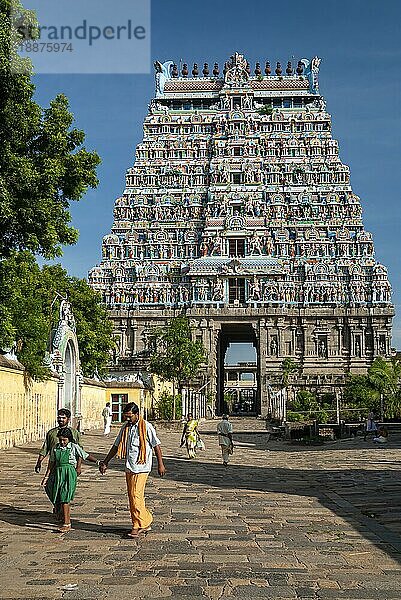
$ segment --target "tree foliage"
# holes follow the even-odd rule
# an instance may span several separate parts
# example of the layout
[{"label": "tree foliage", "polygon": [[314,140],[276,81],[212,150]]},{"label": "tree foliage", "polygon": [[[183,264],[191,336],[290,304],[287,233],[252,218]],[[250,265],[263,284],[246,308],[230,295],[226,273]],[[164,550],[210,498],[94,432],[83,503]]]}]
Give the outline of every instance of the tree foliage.
[{"label": "tree foliage", "polygon": [[150,358],[150,366],[151,372],[163,377],[162,378],[176,383],[180,392],[185,384],[196,378],[200,367],[205,359],[205,351],[201,341],[192,341],[191,329],[188,319],[184,316],[173,318],[167,326],[156,328],[151,332],[150,338],[150,342],[154,349]]},{"label": "tree foliage", "polygon": [[380,393],[382,393],[387,396],[391,396],[396,394],[399,388],[399,385],[401,373],[401,363],[397,360],[387,360],[382,357],[377,357],[373,362],[371,366],[368,370],[368,379],[371,385]]},{"label": "tree foliage", "polygon": [[344,389],[344,399],[347,407],[358,408],[364,408],[379,413],[381,396],[383,400],[384,416],[388,418],[392,418],[396,416],[401,416],[401,392],[400,388],[401,370],[401,365],[400,361],[394,359],[388,360],[382,357],[377,357],[373,362],[366,375],[351,375],[349,376]]},{"label": "tree foliage", "polygon": [[161,395],[157,403],[156,410],[156,414],[158,419],[167,420],[173,420],[175,411],[175,418],[181,418],[182,414],[182,400],[181,396],[174,396],[165,391]]},{"label": "tree foliage", "polygon": [[42,379],[50,375],[49,369],[43,363],[48,348],[52,330],[57,325],[58,317],[59,299],[52,304],[57,295],[68,296],[75,316],[82,369],[85,375],[90,376],[97,372],[101,373],[109,359],[114,343],[112,336],[112,325],[106,310],[101,303],[101,296],[90,287],[85,280],[72,277],[59,265],[47,265],[40,268],[32,255],[28,252],[20,252],[0,261],[0,339],[0,348],[14,347],[19,360],[23,363],[32,378]]},{"label": "tree foliage", "polygon": [[355,409],[361,408],[376,411],[379,409],[379,403],[380,395],[370,382],[367,375],[349,375],[344,388],[343,401],[345,407]]},{"label": "tree foliage", "polygon": [[401,392],[400,388],[401,368],[401,362],[395,359],[387,360],[382,357],[377,357],[369,368],[367,377],[370,384],[383,398],[384,404],[384,413],[387,418],[391,418],[401,415]]},{"label": "tree foliage", "polygon": [[319,410],[320,406],[314,393],[307,390],[299,390],[296,395],[296,399],[293,403],[293,409],[303,412],[310,412]]},{"label": "tree foliage", "polygon": [[284,388],[289,386],[292,374],[299,370],[299,364],[294,360],[290,357],[285,357],[281,363],[282,381]]},{"label": "tree foliage", "polygon": [[287,420],[291,421],[310,420],[316,420],[321,423],[326,423],[329,419],[329,413],[326,411],[332,407],[329,404],[323,400],[319,401],[314,393],[307,390],[299,390],[296,395],[296,397],[290,406],[290,409],[287,413]]},{"label": "tree foliage", "polygon": [[[70,202],[79,200],[89,187],[97,187],[96,166],[101,162],[96,152],[88,152],[83,146],[85,134],[81,131],[72,127],[73,117],[70,112],[67,98],[61,94],[52,101],[49,108],[43,110],[33,99],[35,88],[31,81],[31,68],[28,59],[19,59],[16,49],[19,39],[12,27],[10,15],[10,0],[0,0],[0,142],[1,146],[0,161],[0,258],[7,256],[14,250],[27,250],[50,259],[61,254],[61,245],[75,244],[78,236],[77,230],[70,225],[71,218],[69,211]],[[33,12],[24,10],[21,5],[13,2],[13,9],[22,23],[36,24]],[[18,65],[26,74],[18,71]]]},{"label": "tree foliage", "polygon": [[0,0],[0,283],[0,348],[14,347],[18,357],[32,377],[42,379],[50,374],[43,362],[57,317],[58,303],[52,304],[56,294],[67,295],[72,305],[77,325],[77,334],[84,374],[89,375],[101,370],[108,358],[113,341],[111,336],[112,328],[99,296],[82,280],[69,276],[59,265],[39,267],[33,255],[53,258],[62,254],[62,245],[74,244],[78,236],[77,230],[71,226],[70,203],[81,199],[89,187],[97,187],[96,168],[100,161],[98,155],[85,149],[83,132],[73,127],[73,116],[70,112],[67,98],[61,94],[51,101],[48,108],[42,109],[34,100],[35,87],[31,81],[32,67],[30,60],[19,56],[16,48],[22,39],[17,30],[23,28],[33,39],[37,34],[37,21],[34,13],[23,8],[18,0]]}]

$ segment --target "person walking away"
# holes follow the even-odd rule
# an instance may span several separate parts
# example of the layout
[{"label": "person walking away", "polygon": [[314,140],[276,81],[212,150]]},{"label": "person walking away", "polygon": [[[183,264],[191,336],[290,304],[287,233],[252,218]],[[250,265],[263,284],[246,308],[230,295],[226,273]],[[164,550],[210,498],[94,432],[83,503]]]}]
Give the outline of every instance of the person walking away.
[{"label": "person walking away", "polygon": [[364,436],[364,441],[366,441],[367,435],[371,435],[376,436],[377,432],[377,424],[375,420],[375,416],[373,412],[372,411],[367,415],[366,426]]},{"label": "person walking away", "polygon": [[187,416],[187,420],[184,426],[181,438],[180,448],[185,444],[187,451],[188,457],[189,459],[196,458],[196,447],[197,443],[200,438],[198,430],[198,421],[193,418],[193,414],[189,413]]},{"label": "person walking away", "polygon": [[66,533],[71,530],[70,509],[70,504],[74,497],[76,489],[78,475],[80,475],[82,460],[87,460],[90,462],[99,463],[94,457],[83,450],[78,444],[74,443],[72,430],[66,427],[59,430],[57,434],[58,442],[51,452],[46,473],[41,483],[44,488],[47,495],[54,507],[54,511],[58,520],[62,520],[62,524],[58,530],[62,533]]},{"label": "person walking away", "polygon": [[112,419],[112,412],[110,402],[107,402],[104,409],[103,408],[102,414],[104,422],[104,433],[105,437],[110,435]]},{"label": "person walking away", "polygon": [[127,488],[132,524],[132,528],[127,537],[135,538],[149,531],[154,518],[146,507],[144,494],[146,482],[152,467],[152,448],[155,452],[158,465],[158,473],[162,478],[165,473],[160,442],[153,426],[139,415],[139,407],[134,403],[129,403],[123,409],[123,418],[126,422],[121,429],[113,445],[104,460],[100,461],[99,469],[102,474],[106,473],[110,461],[115,455],[125,461],[125,472]]},{"label": "person walking away", "polygon": [[70,409],[60,408],[57,413],[57,426],[49,430],[46,435],[45,440],[39,454],[35,468],[36,473],[40,473],[42,463],[46,456],[50,455],[52,451],[58,443],[58,433],[60,429],[68,427],[71,430],[73,438],[73,442],[82,447],[81,435],[79,431],[69,426],[71,415]]},{"label": "person walking away", "polygon": [[228,467],[229,458],[233,451],[233,443],[232,434],[233,430],[232,425],[229,421],[228,415],[222,415],[222,420],[218,423],[217,427],[218,439],[222,454],[223,465]]}]

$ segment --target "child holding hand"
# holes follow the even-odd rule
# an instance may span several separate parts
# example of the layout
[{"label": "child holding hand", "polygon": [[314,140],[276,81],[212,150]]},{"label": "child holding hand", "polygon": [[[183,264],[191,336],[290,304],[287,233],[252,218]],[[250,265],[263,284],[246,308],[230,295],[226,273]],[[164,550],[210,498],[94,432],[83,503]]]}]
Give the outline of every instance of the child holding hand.
[{"label": "child holding hand", "polygon": [[41,483],[44,487],[47,495],[54,506],[54,511],[62,523],[59,529],[60,532],[65,533],[71,530],[70,511],[70,504],[74,497],[77,483],[77,478],[81,472],[82,459],[99,464],[99,462],[94,457],[73,441],[73,436],[70,428],[66,427],[59,430],[57,434],[59,442],[52,451],[50,455],[48,467],[45,475]]}]

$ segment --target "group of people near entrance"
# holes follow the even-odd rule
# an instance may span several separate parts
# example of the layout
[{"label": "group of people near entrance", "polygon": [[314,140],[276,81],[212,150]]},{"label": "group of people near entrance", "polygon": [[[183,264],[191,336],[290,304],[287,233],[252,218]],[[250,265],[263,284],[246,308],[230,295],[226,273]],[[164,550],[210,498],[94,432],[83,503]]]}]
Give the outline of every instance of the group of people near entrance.
[{"label": "group of people near entrance", "polygon": [[[47,468],[41,483],[53,506],[53,512],[59,524],[58,531],[65,534],[71,530],[70,504],[74,498],[78,477],[81,473],[82,461],[87,461],[98,464],[100,474],[105,474],[111,460],[116,456],[125,461],[125,474],[132,526],[127,536],[131,538],[138,538],[150,530],[153,519],[152,515],[145,505],[145,485],[152,467],[153,450],[157,460],[158,473],[162,478],[165,473],[160,441],[153,426],[140,415],[139,407],[134,403],[129,403],[123,409],[123,419],[124,423],[106,457],[100,461],[83,449],[81,435],[78,430],[70,426],[71,412],[67,409],[59,409],[57,416],[57,426],[48,431],[35,466],[36,473],[40,473],[44,457],[49,456]],[[198,421],[189,413],[182,433],[181,446],[185,444],[189,459],[195,458],[197,448],[205,449],[198,430]],[[216,426],[222,454],[223,466],[228,466],[229,458],[233,451],[232,427],[227,415],[223,415],[221,422]],[[110,415],[103,414],[104,418],[108,420]],[[107,422],[107,436],[110,430]]]}]

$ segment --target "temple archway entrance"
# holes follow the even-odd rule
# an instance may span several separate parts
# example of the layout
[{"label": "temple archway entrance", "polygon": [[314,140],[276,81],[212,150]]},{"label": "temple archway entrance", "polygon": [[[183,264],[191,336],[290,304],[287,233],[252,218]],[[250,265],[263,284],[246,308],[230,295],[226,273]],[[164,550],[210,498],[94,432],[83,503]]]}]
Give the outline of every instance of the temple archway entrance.
[{"label": "temple archway entrance", "polygon": [[223,324],[219,335],[218,348],[217,393],[216,411],[218,415],[226,413],[237,416],[257,416],[261,411],[260,379],[258,355],[258,343],[254,329],[250,323],[239,324]]},{"label": "temple archway entrance", "polygon": [[76,363],[75,350],[71,340],[69,340],[66,346],[64,361],[64,408],[68,408],[74,416],[75,415],[76,409],[76,404],[75,400],[76,396],[76,391],[75,387],[76,379]]},{"label": "temple archway entrance", "polygon": [[73,426],[79,428],[81,418],[80,407],[80,393],[81,373],[78,342],[76,334],[76,326],[70,303],[65,299],[61,300],[59,312],[59,320],[56,328],[53,330],[49,366],[59,375],[58,388],[57,407],[70,409],[72,416],[72,422]]}]

